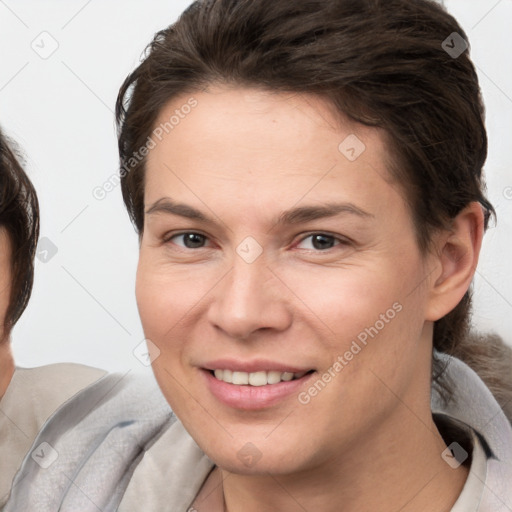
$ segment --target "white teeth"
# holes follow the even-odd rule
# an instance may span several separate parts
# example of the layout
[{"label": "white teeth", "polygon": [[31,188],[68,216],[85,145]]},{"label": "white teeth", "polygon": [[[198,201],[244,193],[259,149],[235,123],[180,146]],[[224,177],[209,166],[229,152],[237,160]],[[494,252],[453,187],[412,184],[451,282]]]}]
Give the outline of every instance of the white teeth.
[{"label": "white teeth", "polygon": [[258,372],[250,373],[249,376],[249,384],[252,386],[262,386],[267,384],[267,375],[265,371],[260,371]]},{"label": "white teeth", "polygon": [[260,371],[252,373],[217,369],[213,371],[216,378],[230,384],[240,385],[263,386],[269,384],[276,384],[283,381],[289,381],[303,377],[308,372],[293,373],[289,372],[269,371]]},{"label": "white teeth", "polygon": [[232,383],[236,385],[245,385],[249,384],[249,374],[246,372],[240,372],[234,371],[233,374],[232,379]]},{"label": "white teeth", "polygon": [[281,380],[281,372],[275,371],[269,371],[267,374],[267,383],[270,384],[276,384],[280,382]]}]

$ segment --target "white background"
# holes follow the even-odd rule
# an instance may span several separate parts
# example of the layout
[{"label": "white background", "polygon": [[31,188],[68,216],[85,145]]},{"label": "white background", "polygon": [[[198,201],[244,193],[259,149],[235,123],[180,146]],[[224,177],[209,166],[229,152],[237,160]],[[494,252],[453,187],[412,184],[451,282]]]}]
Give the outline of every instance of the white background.
[{"label": "white background", "polygon": [[[137,238],[124,208],[119,186],[100,201],[91,192],[117,173],[117,154],[113,110],[118,89],[127,74],[135,68],[143,51],[155,32],[171,24],[189,4],[190,0],[155,1],[87,0],[0,0],[0,126],[17,141],[27,157],[26,169],[38,192],[41,209],[41,236],[50,239],[59,251],[46,264],[38,260],[33,295],[27,310],[13,332],[13,349],[18,366],[33,366],[63,361],[73,361],[114,370],[145,369],[131,352],[144,338],[136,309],[134,283],[137,258]],[[489,195],[498,212],[498,227],[488,230],[475,282],[475,325],[482,330],[492,329],[512,344],[512,178],[512,44],[512,0],[447,0],[446,5],[468,34],[487,109],[487,124],[490,143],[486,167]],[[39,47],[41,52],[52,50],[52,44],[59,46],[49,58],[43,60],[32,47]]]}]

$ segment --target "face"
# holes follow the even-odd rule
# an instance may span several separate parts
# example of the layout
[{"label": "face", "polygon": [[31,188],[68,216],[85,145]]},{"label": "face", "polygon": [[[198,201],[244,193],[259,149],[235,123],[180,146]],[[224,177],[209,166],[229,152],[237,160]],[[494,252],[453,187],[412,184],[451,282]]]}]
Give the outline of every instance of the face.
[{"label": "face", "polygon": [[156,126],[166,123],[177,111],[186,112],[148,155],[145,190],[145,220],[137,278],[137,300],[144,331],[154,358],[152,369],[168,402],[201,448],[221,467],[241,473],[293,473],[312,468],[360,449],[361,444],[413,428],[401,400],[429,409],[431,326],[425,319],[428,290],[429,263],[417,247],[411,215],[399,187],[393,184],[386,169],[388,156],[381,132],[334,116],[331,106],[312,96],[273,94],[254,89],[214,88],[174,99],[161,113]]},{"label": "face", "polygon": [[11,289],[11,245],[9,236],[5,228],[0,228],[0,344],[6,341],[7,334],[4,327],[7,310],[9,305]]}]

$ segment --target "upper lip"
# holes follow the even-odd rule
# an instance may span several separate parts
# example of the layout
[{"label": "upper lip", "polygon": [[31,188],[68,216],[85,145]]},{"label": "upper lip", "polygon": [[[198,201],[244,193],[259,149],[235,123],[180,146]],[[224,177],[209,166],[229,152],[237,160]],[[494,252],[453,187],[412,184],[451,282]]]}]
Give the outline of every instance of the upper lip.
[{"label": "upper lip", "polygon": [[202,365],[201,365],[204,369],[213,370],[219,369],[252,373],[260,371],[274,371],[296,373],[307,372],[311,370],[311,367],[294,366],[286,363],[282,363],[274,361],[260,359],[248,361],[244,361],[233,359],[217,359],[219,360],[210,361]]}]

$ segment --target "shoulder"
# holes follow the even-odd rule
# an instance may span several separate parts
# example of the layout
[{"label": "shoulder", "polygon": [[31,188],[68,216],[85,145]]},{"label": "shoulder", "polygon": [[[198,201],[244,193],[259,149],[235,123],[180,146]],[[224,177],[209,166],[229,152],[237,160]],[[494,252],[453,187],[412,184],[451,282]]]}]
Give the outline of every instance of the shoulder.
[{"label": "shoulder", "polygon": [[42,433],[48,437],[50,435],[58,437],[66,431],[76,432],[89,429],[93,426],[98,431],[108,431],[116,426],[129,423],[158,422],[172,415],[170,408],[163,396],[152,374],[139,374],[128,371],[124,373],[108,373],[104,372],[100,375],[95,375],[95,379],[76,393],[59,408],[50,418]]},{"label": "shoulder", "polygon": [[[139,375],[128,372],[124,374],[107,374],[71,398],[50,417],[38,435],[26,456],[13,484],[13,493],[4,511],[25,510],[53,511],[59,510],[62,503],[72,504],[72,510],[86,510],[91,501],[103,509],[120,500],[136,467],[147,450],[176,419],[152,375]],[[69,486],[68,474],[73,474],[76,486]],[[53,489],[50,496],[47,489]]]},{"label": "shoulder", "polygon": [[453,355],[465,363],[476,372],[492,393],[508,418],[512,423],[512,348],[501,337],[494,333],[480,333],[473,330],[454,350]]},{"label": "shoulder", "polygon": [[61,405],[77,393],[105,376],[107,372],[100,369],[73,363],[59,363],[33,368],[16,368],[13,378],[8,390],[9,394],[16,396],[16,400],[30,407],[39,426]]},{"label": "shoulder", "polygon": [[99,379],[107,374],[105,370],[75,363],[57,363],[38,367],[30,368],[17,367],[13,379],[16,384],[20,386],[25,386],[34,385],[33,390],[43,393],[50,391],[56,394],[71,395]]},{"label": "shoulder", "polygon": [[160,436],[144,455],[133,474],[118,509],[118,512],[140,512],[150,510],[191,510],[190,505],[199,491],[214,465],[189,434],[181,422],[177,420]]},{"label": "shoulder", "polygon": [[438,353],[437,356],[442,360],[445,369],[441,378],[451,381],[452,394],[448,397],[442,397],[437,390],[433,389],[432,398],[432,413],[441,413],[471,428],[478,436],[485,453],[486,461],[484,488],[480,498],[480,506],[478,510],[484,511],[503,512],[512,510],[512,491],[510,484],[512,477],[512,426],[494,396],[481,378],[466,363],[455,357]]},{"label": "shoulder", "polygon": [[65,403],[79,393],[105,376],[106,371],[87,366],[69,363],[65,363],[31,368],[16,368],[8,388],[0,403],[0,447],[2,455],[0,462],[0,505],[2,505],[9,490],[11,481],[23,460],[38,432],[52,414]]}]

